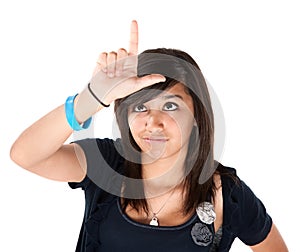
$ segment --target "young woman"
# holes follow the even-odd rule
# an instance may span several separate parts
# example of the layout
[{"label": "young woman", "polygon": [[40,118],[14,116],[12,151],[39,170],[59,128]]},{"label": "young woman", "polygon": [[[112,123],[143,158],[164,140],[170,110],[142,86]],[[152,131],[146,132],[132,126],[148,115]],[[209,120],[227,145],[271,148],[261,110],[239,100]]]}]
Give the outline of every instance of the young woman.
[{"label": "young woman", "polygon": [[[214,132],[213,114],[208,91],[204,78],[196,62],[184,51],[163,48],[144,51],[138,57],[138,32],[137,23],[133,20],[131,28],[131,38],[128,52],[122,48],[116,52],[102,53],[99,57],[92,79],[86,88],[78,95],[69,97],[66,102],[40,119],[22,133],[11,148],[11,159],[21,166],[44,177],[60,181],[67,181],[72,188],[81,188],[85,191],[86,207],[76,251],[229,251],[232,243],[237,236],[254,251],[288,251],[284,241],[262,203],[236,174],[235,169],[226,167],[215,161],[213,156]],[[121,135],[121,139],[83,139],[70,144],[64,144],[74,130],[88,128],[93,114],[106,107],[115,102],[115,113]],[[45,144],[41,145],[40,138]]]}]

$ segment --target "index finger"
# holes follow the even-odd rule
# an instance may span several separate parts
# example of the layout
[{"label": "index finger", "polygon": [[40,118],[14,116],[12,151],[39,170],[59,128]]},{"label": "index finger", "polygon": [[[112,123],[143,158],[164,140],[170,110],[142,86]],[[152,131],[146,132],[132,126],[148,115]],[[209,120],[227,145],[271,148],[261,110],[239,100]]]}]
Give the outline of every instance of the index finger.
[{"label": "index finger", "polygon": [[133,20],[131,24],[130,38],[129,47],[129,55],[137,55],[138,53],[138,26],[137,21]]}]

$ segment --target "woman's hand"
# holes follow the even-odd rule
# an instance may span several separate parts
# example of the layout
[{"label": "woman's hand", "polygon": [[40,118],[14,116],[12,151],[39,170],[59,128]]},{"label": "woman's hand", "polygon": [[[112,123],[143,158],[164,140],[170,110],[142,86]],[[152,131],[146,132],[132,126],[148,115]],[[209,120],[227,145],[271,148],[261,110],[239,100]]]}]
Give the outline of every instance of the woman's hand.
[{"label": "woman's hand", "polygon": [[103,106],[99,104],[99,100],[104,104],[108,105],[115,100],[129,95],[145,87],[152,85],[156,83],[165,81],[165,77],[159,74],[153,74],[142,77],[137,77],[138,53],[138,26],[136,21],[132,21],[131,26],[129,47],[128,51],[122,48],[115,52],[106,53],[106,52],[100,54],[92,78],[89,83],[89,86],[84,89],[77,98],[75,104],[75,115],[78,122],[83,122],[100,110]]},{"label": "woman's hand", "polygon": [[127,52],[124,48],[120,48],[117,52],[101,53],[98,59],[97,64],[90,82],[90,87],[93,93],[105,104],[109,104],[118,98],[122,98],[135,92],[145,87],[156,83],[165,81],[165,77],[159,74],[153,74],[142,77],[137,77],[138,51],[138,25],[136,21],[132,21],[131,25],[129,49]]}]

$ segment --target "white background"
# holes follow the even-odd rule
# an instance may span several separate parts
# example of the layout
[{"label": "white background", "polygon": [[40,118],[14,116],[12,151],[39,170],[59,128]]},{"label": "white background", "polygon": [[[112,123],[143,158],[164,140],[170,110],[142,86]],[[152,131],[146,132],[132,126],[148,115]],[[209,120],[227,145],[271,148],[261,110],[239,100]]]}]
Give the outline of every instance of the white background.
[{"label": "white background", "polygon": [[[179,48],[191,54],[199,64],[205,76],[216,92],[222,105],[226,123],[226,144],[220,160],[223,164],[237,168],[239,176],[247,183],[264,203],[291,251],[299,251],[299,208],[296,204],[299,192],[298,172],[299,162],[299,85],[300,42],[299,33],[300,15],[297,1],[259,1],[175,1],[157,0],[145,1],[131,0],[89,1],[68,0],[34,1],[11,0],[0,2],[0,71],[1,95],[0,190],[0,251],[74,251],[82,220],[84,207],[83,191],[71,190],[66,183],[51,181],[25,171],[13,163],[9,157],[9,149],[13,142],[24,129],[47,112],[64,102],[67,96],[80,92],[90,78],[98,54],[103,51],[109,51],[128,46],[130,20],[135,19],[139,21],[140,35],[140,51],[150,48],[163,47]],[[97,128],[102,127],[99,136],[111,136],[111,109],[97,116]],[[238,240],[233,244],[232,251],[250,251]]]}]

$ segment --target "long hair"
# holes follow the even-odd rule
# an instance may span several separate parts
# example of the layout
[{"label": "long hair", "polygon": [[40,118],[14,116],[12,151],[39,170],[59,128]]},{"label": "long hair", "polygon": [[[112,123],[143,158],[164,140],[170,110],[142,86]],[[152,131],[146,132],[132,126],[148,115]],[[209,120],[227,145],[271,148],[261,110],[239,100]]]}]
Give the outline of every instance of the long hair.
[{"label": "long hair", "polygon": [[[187,155],[185,161],[185,177],[183,182],[185,193],[184,206],[183,213],[187,214],[198,206],[198,204],[209,199],[208,197],[213,197],[214,186],[212,176],[215,170],[214,165],[213,149],[214,139],[214,127],[213,112],[209,93],[205,79],[198,65],[190,55],[180,50],[174,49],[159,48],[145,51],[138,56],[138,76],[142,76],[154,73],[161,74],[166,77],[166,81],[152,85],[126,97],[115,101],[115,112],[118,125],[120,130],[125,158],[124,169],[124,174],[127,178],[136,179],[142,181],[142,176],[140,158],[140,148],[135,142],[130,132],[128,120],[128,106],[134,104],[140,104],[148,101],[156,97],[163,90],[168,90],[177,83],[181,83],[185,85],[185,91],[192,97],[194,110],[194,117],[197,127],[193,127],[190,138]],[[122,206],[124,210],[129,205],[138,211],[144,210],[148,215],[149,211],[147,202],[144,196],[143,183],[138,184],[129,179],[124,184],[124,201]],[[142,192],[139,196],[134,198],[126,197],[128,192]]]}]

